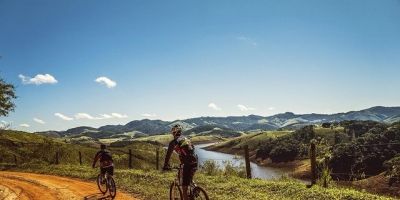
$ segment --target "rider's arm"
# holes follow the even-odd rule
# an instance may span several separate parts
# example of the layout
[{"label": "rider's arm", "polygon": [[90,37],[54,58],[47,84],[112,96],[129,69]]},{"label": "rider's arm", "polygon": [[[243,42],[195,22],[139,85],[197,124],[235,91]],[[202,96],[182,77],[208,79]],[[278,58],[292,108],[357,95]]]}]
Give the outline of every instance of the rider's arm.
[{"label": "rider's arm", "polygon": [[94,168],[96,163],[98,160],[100,156],[100,152],[97,152],[94,158],[92,166]]},{"label": "rider's arm", "polygon": [[174,140],[170,142],[168,148],[165,159],[164,166],[163,168],[165,169],[166,168],[169,166],[169,161],[173,152],[175,144],[175,140]]}]

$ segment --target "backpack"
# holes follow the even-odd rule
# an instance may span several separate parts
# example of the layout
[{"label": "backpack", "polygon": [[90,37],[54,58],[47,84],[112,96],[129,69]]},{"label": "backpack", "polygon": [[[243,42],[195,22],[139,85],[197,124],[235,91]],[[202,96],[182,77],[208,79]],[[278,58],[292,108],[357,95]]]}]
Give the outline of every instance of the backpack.
[{"label": "backpack", "polygon": [[177,144],[177,145],[175,149],[179,154],[181,159],[184,163],[191,164],[197,164],[197,160],[198,160],[197,156],[195,153],[193,143],[192,145],[191,140],[183,136],[181,136],[176,140]]},{"label": "backpack", "polygon": [[100,155],[100,162],[109,161],[113,161],[112,157],[111,152],[107,151],[102,151]]}]

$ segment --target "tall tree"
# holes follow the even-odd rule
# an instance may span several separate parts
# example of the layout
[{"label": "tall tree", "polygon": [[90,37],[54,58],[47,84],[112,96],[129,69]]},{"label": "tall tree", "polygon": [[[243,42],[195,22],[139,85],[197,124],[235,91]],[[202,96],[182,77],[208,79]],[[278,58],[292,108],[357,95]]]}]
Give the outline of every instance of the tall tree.
[{"label": "tall tree", "polygon": [[16,99],[15,91],[15,87],[11,84],[6,83],[3,79],[0,78],[0,117],[2,116],[6,116],[15,109],[15,105],[13,101],[14,100]]}]

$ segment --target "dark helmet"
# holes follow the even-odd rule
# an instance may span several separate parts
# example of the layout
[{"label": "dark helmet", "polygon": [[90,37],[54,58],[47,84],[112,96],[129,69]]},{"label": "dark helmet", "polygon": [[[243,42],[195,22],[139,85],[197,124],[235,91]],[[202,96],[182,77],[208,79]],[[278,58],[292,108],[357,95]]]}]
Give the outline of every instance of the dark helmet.
[{"label": "dark helmet", "polygon": [[182,126],[178,124],[175,124],[171,129],[171,131],[172,135],[177,136],[177,135],[181,135],[182,131]]},{"label": "dark helmet", "polygon": [[102,149],[106,149],[106,145],[105,144],[101,144],[100,147]]}]

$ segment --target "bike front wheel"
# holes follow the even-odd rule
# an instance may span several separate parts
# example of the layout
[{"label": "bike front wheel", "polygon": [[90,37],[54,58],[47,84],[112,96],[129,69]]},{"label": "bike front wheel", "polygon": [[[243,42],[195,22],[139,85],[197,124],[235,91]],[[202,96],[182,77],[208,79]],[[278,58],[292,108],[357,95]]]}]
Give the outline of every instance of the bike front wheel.
[{"label": "bike front wheel", "polygon": [[104,195],[107,191],[108,188],[107,187],[106,180],[105,180],[103,175],[99,174],[96,181],[99,189],[102,194]]},{"label": "bike front wheel", "polygon": [[109,184],[108,182],[109,186],[108,188],[111,198],[114,199],[117,193],[117,190],[115,182],[113,178],[114,177],[109,177]]},{"label": "bike front wheel", "polygon": [[208,195],[204,189],[198,186],[196,187],[194,187],[192,191],[192,200],[209,200],[209,199]]},{"label": "bike front wheel", "polygon": [[183,198],[183,194],[181,189],[177,184],[173,183],[172,183],[170,187],[170,200],[181,200]]}]

